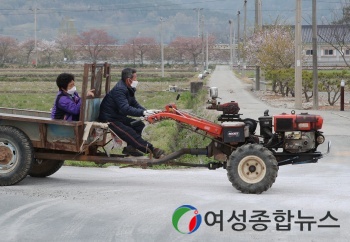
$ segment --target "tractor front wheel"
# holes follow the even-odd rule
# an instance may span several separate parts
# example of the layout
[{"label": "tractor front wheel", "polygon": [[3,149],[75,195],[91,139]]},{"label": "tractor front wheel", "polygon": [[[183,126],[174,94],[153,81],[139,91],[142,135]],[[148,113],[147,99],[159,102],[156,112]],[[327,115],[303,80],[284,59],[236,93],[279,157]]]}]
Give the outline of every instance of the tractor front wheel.
[{"label": "tractor front wheel", "polygon": [[238,190],[244,193],[248,193],[259,194],[269,189],[275,181],[278,173],[278,164],[272,152],[261,145],[257,144],[248,144],[240,147],[235,151],[230,156],[227,168],[227,172],[228,178],[234,187]]}]

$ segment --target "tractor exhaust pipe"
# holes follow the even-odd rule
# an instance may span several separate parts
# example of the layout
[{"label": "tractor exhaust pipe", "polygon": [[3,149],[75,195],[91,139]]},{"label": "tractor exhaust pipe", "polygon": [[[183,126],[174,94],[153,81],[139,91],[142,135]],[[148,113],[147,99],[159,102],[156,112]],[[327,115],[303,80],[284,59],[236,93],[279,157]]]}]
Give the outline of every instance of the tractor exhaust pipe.
[{"label": "tractor exhaust pipe", "polygon": [[186,154],[195,155],[206,155],[207,157],[208,153],[207,148],[198,148],[192,149],[188,148],[184,148],[172,153],[154,161],[147,162],[147,165],[155,165],[165,163],[169,161],[173,160],[180,157],[181,156]]}]

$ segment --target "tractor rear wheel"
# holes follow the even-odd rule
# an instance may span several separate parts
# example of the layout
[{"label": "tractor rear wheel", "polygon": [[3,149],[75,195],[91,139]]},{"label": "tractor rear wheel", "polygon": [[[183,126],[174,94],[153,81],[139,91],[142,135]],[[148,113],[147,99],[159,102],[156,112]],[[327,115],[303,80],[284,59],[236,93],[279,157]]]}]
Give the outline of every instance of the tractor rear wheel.
[{"label": "tractor rear wheel", "polygon": [[29,175],[33,177],[46,177],[51,175],[58,171],[63,165],[64,164],[64,160],[41,160],[35,159],[29,172]]},{"label": "tractor rear wheel", "polygon": [[9,126],[0,126],[0,186],[6,186],[15,184],[19,182],[26,177],[31,167],[33,159],[33,149],[31,141],[25,133],[19,129],[15,127]]},{"label": "tractor rear wheel", "polygon": [[234,187],[238,190],[244,193],[248,193],[259,194],[269,189],[275,181],[278,173],[278,164],[272,152],[261,145],[257,144],[248,144],[240,147],[235,151],[230,156],[227,168],[227,172],[228,178]]}]

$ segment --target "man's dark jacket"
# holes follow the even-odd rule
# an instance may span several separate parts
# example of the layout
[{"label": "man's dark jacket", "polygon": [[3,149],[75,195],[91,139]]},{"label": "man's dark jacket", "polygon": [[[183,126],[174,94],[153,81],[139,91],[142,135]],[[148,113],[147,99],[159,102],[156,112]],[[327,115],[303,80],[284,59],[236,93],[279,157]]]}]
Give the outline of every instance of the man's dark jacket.
[{"label": "man's dark jacket", "polygon": [[143,116],[143,110],[147,110],[137,102],[135,98],[135,93],[136,89],[127,87],[124,81],[120,80],[104,98],[100,106],[99,120],[102,122],[113,121],[119,121],[123,122],[125,120],[126,116],[130,116],[139,117]]}]

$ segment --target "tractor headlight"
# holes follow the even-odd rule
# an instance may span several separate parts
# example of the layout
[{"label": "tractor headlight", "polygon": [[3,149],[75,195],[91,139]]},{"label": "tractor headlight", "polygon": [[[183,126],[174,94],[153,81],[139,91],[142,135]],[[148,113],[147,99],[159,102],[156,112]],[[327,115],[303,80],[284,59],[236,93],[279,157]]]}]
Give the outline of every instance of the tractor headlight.
[{"label": "tractor headlight", "polygon": [[324,143],[325,139],[326,138],[322,135],[319,135],[316,140],[317,143],[320,144]]}]

